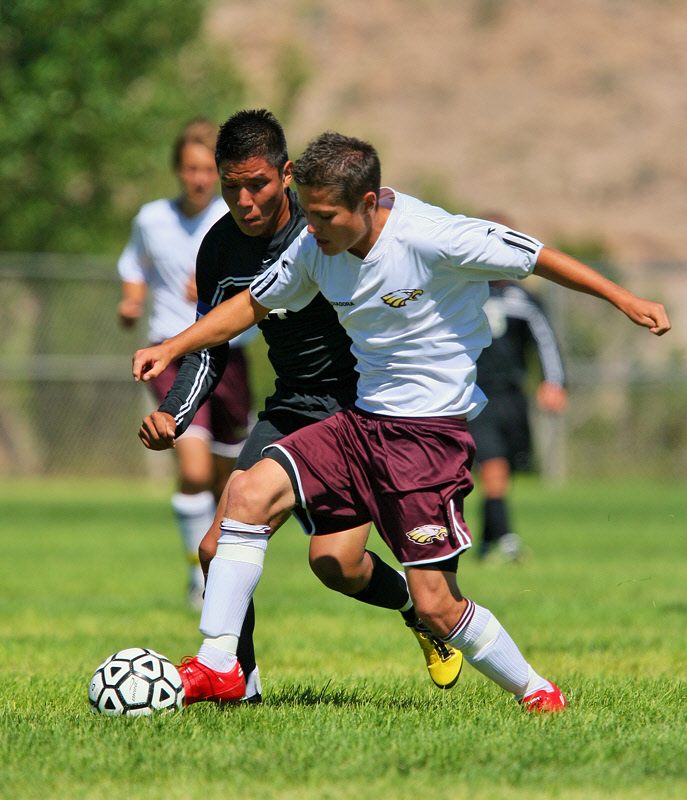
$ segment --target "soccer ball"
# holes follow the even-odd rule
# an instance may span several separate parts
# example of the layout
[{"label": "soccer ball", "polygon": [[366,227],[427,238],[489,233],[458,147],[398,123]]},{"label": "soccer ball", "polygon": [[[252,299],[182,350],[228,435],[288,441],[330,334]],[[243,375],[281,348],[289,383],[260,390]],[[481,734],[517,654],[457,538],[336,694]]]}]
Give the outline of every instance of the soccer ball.
[{"label": "soccer ball", "polygon": [[88,694],[92,709],[96,712],[111,715],[141,716],[150,714],[154,711],[172,711],[184,709],[184,691],[181,678],[175,666],[165,657],[152,650],[137,647],[122,650],[115,653],[98,666],[90,682]]}]

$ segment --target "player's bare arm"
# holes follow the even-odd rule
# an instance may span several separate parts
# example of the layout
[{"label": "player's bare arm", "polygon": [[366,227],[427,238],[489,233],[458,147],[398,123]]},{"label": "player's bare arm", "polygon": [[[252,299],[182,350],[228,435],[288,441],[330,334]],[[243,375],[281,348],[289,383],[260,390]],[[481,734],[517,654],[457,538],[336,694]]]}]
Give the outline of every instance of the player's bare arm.
[{"label": "player's bare arm", "polygon": [[160,451],[175,447],[176,435],[176,423],[173,416],[165,412],[156,411],[144,418],[139,430],[138,435],[145,447],[151,450]]},{"label": "player's bare arm", "polygon": [[176,336],[165,340],[159,345],[138,350],[133,356],[132,371],[135,380],[148,381],[164,372],[171,362],[185,355],[225,343],[263,319],[270,310],[255,301],[247,289],[220,304],[191,326]]},{"label": "player's bare arm", "polygon": [[186,295],[186,299],[193,303],[197,303],[198,297],[197,285],[195,275],[194,275],[186,281],[185,291]]},{"label": "player's bare arm", "polygon": [[544,247],[539,254],[533,273],[566,287],[604,299],[610,302],[637,324],[648,328],[653,333],[660,336],[670,330],[671,325],[663,304],[639,298],[628,290],[616,284],[573,257],[549,247]]},{"label": "player's bare arm", "polygon": [[122,286],[123,299],[120,302],[117,309],[120,321],[125,327],[132,327],[143,314],[145,307],[145,300],[147,292],[147,287],[145,283],[138,283],[127,281],[123,281]]}]

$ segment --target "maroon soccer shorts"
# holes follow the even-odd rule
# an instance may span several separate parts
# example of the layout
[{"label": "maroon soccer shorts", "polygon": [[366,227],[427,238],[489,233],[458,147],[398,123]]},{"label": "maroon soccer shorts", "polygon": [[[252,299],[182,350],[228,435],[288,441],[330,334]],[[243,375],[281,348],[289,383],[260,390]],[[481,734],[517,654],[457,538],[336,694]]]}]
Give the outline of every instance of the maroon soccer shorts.
[{"label": "maroon soccer shorts", "polygon": [[[251,400],[245,356],[241,349],[230,349],[228,362],[222,379],[210,397],[197,411],[191,425],[208,431],[208,439],[212,439],[212,450],[218,455],[236,459],[248,434],[250,423]],[[151,380],[149,384],[160,405],[163,401],[174,382],[179,371],[181,360],[173,362],[160,376]]]},{"label": "maroon soccer shorts", "polygon": [[471,536],[463,517],[463,499],[474,487],[469,470],[474,456],[474,444],[464,419],[453,417],[427,418],[403,418],[369,414],[354,407],[339,412],[329,419],[309,425],[265,448],[264,455],[277,461],[289,474],[298,503],[307,513],[298,515],[302,525],[305,515],[310,528],[306,532],[320,535],[342,531],[372,521],[398,561],[407,566],[445,561],[471,547]]}]

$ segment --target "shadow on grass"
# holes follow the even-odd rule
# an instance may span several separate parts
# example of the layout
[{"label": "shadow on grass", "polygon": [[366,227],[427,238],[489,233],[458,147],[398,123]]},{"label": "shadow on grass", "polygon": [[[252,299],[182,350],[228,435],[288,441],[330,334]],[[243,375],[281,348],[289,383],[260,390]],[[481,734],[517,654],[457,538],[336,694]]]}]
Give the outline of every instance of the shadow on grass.
[{"label": "shadow on grass", "polygon": [[336,687],[330,679],[323,686],[299,684],[276,688],[265,696],[265,704],[270,706],[293,707],[302,707],[325,706],[345,708],[362,708],[373,707],[380,710],[427,710],[428,704],[437,703],[441,704],[450,696],[443,692],[430,692],[418,689],[414,690],[399,686],[388,688],[350,687]]}]

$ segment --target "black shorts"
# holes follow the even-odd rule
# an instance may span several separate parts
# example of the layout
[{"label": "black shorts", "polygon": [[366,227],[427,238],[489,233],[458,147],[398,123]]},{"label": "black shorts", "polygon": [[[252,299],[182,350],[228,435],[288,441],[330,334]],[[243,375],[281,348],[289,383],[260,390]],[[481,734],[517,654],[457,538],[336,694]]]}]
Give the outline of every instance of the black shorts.
[{"label": "black shorts", "polygon": [[330,417],[347,405],[353,402],[355,395],[355,388],[345,387],[341,393],[333,394],[313,395],[295,392],[283,387],[277,380],[277,392],[266,399],[265,409],[259,412],[257,421],[250,433],[236,464],[236,469],[247,470],[260,460],[265,447],[304,427]]},{"label": "black shorts", "polygon": [[253,427],[236,462],[235,469],[242,470],[247,470],[259,461],[262,456],[262,450],[267,446],[282,439],[289,434],[309,423],[296,415],[281,412],[266,416],[261,416]]},{"label": "black shorts", "polygon": [[488,403],[478,416],[467,424],[476,446],[475,464],[479,464],[490,459],[505,458],[513,471],[527,471],[531,469],[531,441],[526,398],[520,391],[513,390],[506,392],[491,393],[488,397]]},{"label": "black shorts", "polygon": [[[341,408],[340,398],[329,395],[308,395],[285,391],[279,391],[267,399],[265,409],[259,413],[258,420],[253,427],[236,462],[235,470],[247,470],[261,460],[263,449],[291,434],[314,423],[328,418]],[[309,532],[309,525],[303,509],[295,507],[292,512],[305,531]],[[351,392],[346,388],[341,399],[349,397]]]}]

